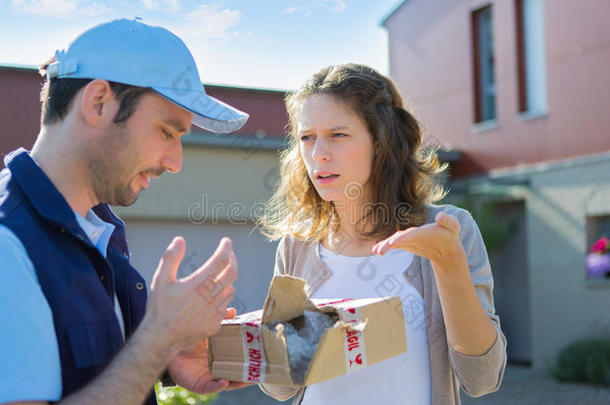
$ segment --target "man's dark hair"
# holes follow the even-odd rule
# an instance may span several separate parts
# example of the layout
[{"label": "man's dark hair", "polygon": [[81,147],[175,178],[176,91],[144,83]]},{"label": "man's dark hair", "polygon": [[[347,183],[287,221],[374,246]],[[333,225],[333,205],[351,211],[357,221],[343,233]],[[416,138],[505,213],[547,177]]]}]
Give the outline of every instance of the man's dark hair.
[{"label": "man's dark hair", "polygon": [[[65,78],[59,79],[55,78],[50,80],[46,80],[41,90],[40,99],[42,105],[41,120],[41,125],[49,125],[64,119],[71,104],[77,92],[94,79],[71,79]],[[122,123],[128,120],[133,113],[141,97],[145,94],[152,93],[153,89],[146,87],[138,87],[109,81],[112,92],[120,104],[116,115],[113,120],[114,123]],[[39,67],[39,73],[45,78],[48,66],[56,60],[53,56],[52,58]]]}]

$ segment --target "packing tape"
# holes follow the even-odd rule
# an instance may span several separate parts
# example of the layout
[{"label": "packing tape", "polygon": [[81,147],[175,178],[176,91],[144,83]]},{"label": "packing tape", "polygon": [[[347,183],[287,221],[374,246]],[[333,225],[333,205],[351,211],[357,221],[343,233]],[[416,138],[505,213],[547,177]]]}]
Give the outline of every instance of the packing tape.
[{"label": "packing tape", "polygon": [[[344,349],[346,373],[350,373],[361,369],[367,367],[367,361],[365,344],[363,332],[360,327],[356,329],[350,328],[344,328]],[[348,325],[359,326],[361,325],[361,316],[359,308],[341,308],[339,315],[342,322]]]},{"label": "packing tape", "polygon": [[248,322],[241,324],[242,341],[245,360],[243,371],[243,381],[253,383],[263,383],[265,376],[265,369],[266,365],[265,360],[263,344],[261,323],[261,319],[253,319]]}]

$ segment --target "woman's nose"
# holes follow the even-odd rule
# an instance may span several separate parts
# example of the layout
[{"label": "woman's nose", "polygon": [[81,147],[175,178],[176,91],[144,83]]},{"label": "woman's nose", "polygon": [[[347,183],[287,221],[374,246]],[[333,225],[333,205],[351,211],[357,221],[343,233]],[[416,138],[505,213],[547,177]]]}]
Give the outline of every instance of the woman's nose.
[{"label": "woman's nose", "polygon": [[312,157],[315,161],[320,162],[326,161],[330,160],[330,152],[328,143],[324,140],[317,137],[314,144],[312,153]]}]

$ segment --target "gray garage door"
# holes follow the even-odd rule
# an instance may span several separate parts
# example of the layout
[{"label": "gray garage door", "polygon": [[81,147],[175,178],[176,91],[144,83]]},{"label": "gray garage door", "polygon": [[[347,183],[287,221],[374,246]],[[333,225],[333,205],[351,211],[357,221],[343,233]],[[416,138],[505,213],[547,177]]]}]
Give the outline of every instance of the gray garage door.
[{"label": "gray garage door", "polygon": [[187,247],[185,256],[179,269],[179,275],[186,275],[206,261],[213,252],[222,236],[227,236],[232,239],[239,266],[239,277],[235,284],[236,290],[236,298],[233,303],[240,313],[261,308],[272,276],[275,255],[276,243],[270,243],[256,231],[252,232],[253,225],[213,224],[203,224],[199,225],[186,222],[141,220],[127,219],[127,235],[132,257],[132,264],[138,269],[149,285],[161,255],[174,236],[179,235],[185,238]]}]

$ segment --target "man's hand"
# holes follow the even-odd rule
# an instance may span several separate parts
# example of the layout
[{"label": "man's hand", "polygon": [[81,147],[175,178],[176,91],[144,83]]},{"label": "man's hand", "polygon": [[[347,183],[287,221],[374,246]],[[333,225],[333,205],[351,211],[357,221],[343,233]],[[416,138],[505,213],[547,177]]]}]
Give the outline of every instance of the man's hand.
[{"label": "man's hand", "polygon": [[[175,383],[191,391],[203,394],[215,393],[221,391],[242,388],[250,384],[239,382],[230,382],[224,379],[218,380],[212,379],[208,364],[207,340],[204,340],[191,348],[184,350],[177,354],[168,369],[170,375]],[[225,318],[228,319],[235,317],[235,308],[228,308]]]},{"label": "man's hand", "polygon": [[146,316],[148,323],[154,325],[168,347],[168,363],[178,353],[186,349],[190,349],[218,331],[227,311],[227,306],[234,296],[234,290],[232,283],[237,279],[237,264],[230,238],[223,238],[215,252],[208,261],[187,277],[180,279],[176,277],[179,264],[185,252],[185,241],[180,237],[176,237],[163,255],[153,278]]},{"label": "man's hand", "polygon": [[[184,351],[174,365],[186,368],[190,364],[189,373],[184,372],[182,377],[186,386],[188,377],[193,379],[189,388],[197,388],[197,383],[203,392],[218,391],[226,382],[212,382],[209,375],[202,369],[197,370],[193,368],[196,356],[208,355],[201,343],[209,336],[217,332],[227,311],[227,306],[234,296],[232,284],[237,276],[237,263],[232,250],[230,238],[223,238],[213,256],[192,274],[182,279],[176,279],[178,267],[185,251],[185,241],[177,236],[165,252],[154,275],[147,310],[143,320],[114,359],[95,380],[63,400],[61,405],[84,405],[104,403],[127,405],[141,403],[161,373],[180,352]],[[207,368],[207,360],[200,359],[200,366]],[[194,379],[198,371],[203,375],[198,382]],[[199,348],[194,349],[199,342]]]}]

